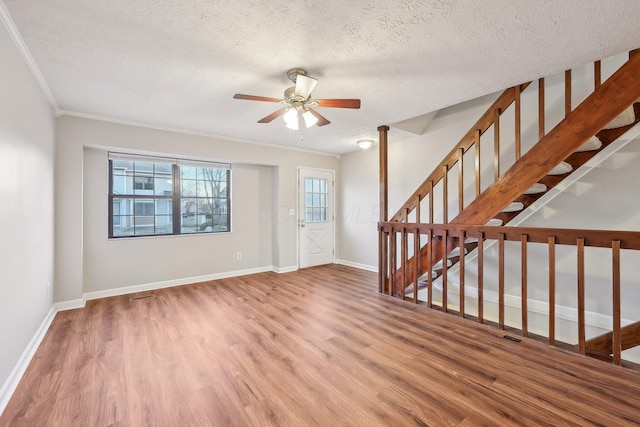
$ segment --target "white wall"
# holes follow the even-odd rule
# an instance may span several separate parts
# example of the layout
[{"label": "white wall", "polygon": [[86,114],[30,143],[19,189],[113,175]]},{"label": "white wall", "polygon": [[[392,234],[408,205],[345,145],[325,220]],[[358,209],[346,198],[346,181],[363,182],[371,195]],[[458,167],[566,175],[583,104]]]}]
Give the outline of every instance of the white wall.
[{"label": "white wall", "polygon": [[53,289],[48,291],[47,285],[53,283],[53,249],[54,227],[53,223],[54,135],[54,120],[52,110],[4,26],[0,25],[0,225],[0,321],[0,414],[4,408],[6,393],[12,392],[10,383],[19,375],[14,370],[28,348],[31,341],[53,306]]},{"label": "white wall", "polygon": [[378,147],[375,145],[367,150],[355,152],[341,156],[340,163],[341,177],[341,189],[338,201],[339,209],[337,217],[337,224],[339,237],[337,251],[339,262],[374,271],[377,271],[378,242],[376,226],[379,219],[379,202],[377,198],[379,181],[377,162],[378,162]]},{"label": "white wall", "polygon": [[[240,272],[270,269],[285,271],[297,267],[297,217],[289,215],[289,209],[296,209],[297,187],[297,167],[305,167],[338,170],[339,159],[335,156],[167,131],[63,115],[56,121],[57,167],[56,194],[56,300],[70,302],[81,300],[84,293],[101,292],[124,287],[144,285]],[[113,240],[107,240],[107,150],[222,161],[232,163],[232,233],[224,234],[159,237]],[[235,254],[242,251],[242,260],[235,260]]]},{"label": "white wall", "polygon": [[[236,164],[232,167],[232,233],[205,234],[196,236],[174,236],[122,239],[108,239],[108,202],[105,191],[108,187],[108,168],[107,151],[84,147],[83,243],[83,292],[88,293],[138,285],[196,278],[222,272],[272,268],[272,183],[273,167]],[[241,252],[241,260],[236,259],[236,252]]]}]

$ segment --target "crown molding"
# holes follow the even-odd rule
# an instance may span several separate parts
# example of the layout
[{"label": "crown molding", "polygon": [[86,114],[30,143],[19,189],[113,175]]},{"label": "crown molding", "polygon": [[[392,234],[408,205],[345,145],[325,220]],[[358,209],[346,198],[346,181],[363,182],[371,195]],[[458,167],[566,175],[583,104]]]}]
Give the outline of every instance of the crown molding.
[{"label": "crown molding", "polygon": [[286,150],[302,152],[309,154],[340,158],[340,154],[310,150],[282,145],[265,143],[218,135],[210,133],[158,125],[135,121],[122,119],[96,114],[79,112],[71,110],[57,109],[55,112],[56,117],[67,116],[106,122],[123,125],[150,129],[208,138],[213,138],[225,141],[236,142]]},{"label": "crown molding", "polygon": [[52,92],[34,60],[9,13],[2,0],[0,0],[0,20],[4,25],[18,50],[21,54],[26,64],[42,91],[45,97],[51,106],[55,111],[59,110],[59,106]]}]

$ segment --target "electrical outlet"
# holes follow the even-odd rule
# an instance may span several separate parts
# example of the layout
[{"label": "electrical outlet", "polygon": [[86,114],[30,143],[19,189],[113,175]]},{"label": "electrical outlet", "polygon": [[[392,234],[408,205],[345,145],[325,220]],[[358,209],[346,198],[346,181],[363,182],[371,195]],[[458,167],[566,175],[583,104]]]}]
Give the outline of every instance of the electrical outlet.
[{"label": "electrical outlet", "polygon": [[236,254],[236,258],[237,260],[241,260],[242,258],[242,254],[241,252],[237,252]]}]

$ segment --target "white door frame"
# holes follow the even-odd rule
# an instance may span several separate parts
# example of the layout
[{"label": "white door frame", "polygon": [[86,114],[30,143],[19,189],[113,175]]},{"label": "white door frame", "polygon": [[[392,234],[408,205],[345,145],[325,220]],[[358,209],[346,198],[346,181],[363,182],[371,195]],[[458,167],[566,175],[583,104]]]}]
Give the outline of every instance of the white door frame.
[{"label": "white door frame", "polygon": [[301,229],[300,224],[304,214],[300,210],[300,199],[301,181],[300,179],[301,171],[305,170],[310,171],[317,171],[331,174],[332,196],[331,195],[332,209],[332,242],[333,248],[332,263],[335,263],[336,257],[335,251],[336,245],[336,223],[335,216],[336,206],[335,202],[336,198],[335,179],[335,170],[327,169],[297,166],[297,170],[296,213],[297,211],[296,222],[296,248],[297,266],[298,270],[301,268],[300,263],[300,250],[301,246],[300,242],[301,238]]}]

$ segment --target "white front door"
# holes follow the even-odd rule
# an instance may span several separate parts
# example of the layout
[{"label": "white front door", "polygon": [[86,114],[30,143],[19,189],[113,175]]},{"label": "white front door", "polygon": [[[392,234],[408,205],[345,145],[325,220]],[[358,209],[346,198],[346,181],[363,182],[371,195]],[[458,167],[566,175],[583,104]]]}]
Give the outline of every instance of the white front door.
[{"label": "white front door", "polygon": [[303,268],[332,263],[334,262],[334,205],[333,194],[334,184],[333,171],[328,171],[308,169],[299,169],[298,183],[299,199],[298,219],[299,233],[299,267]]}]

